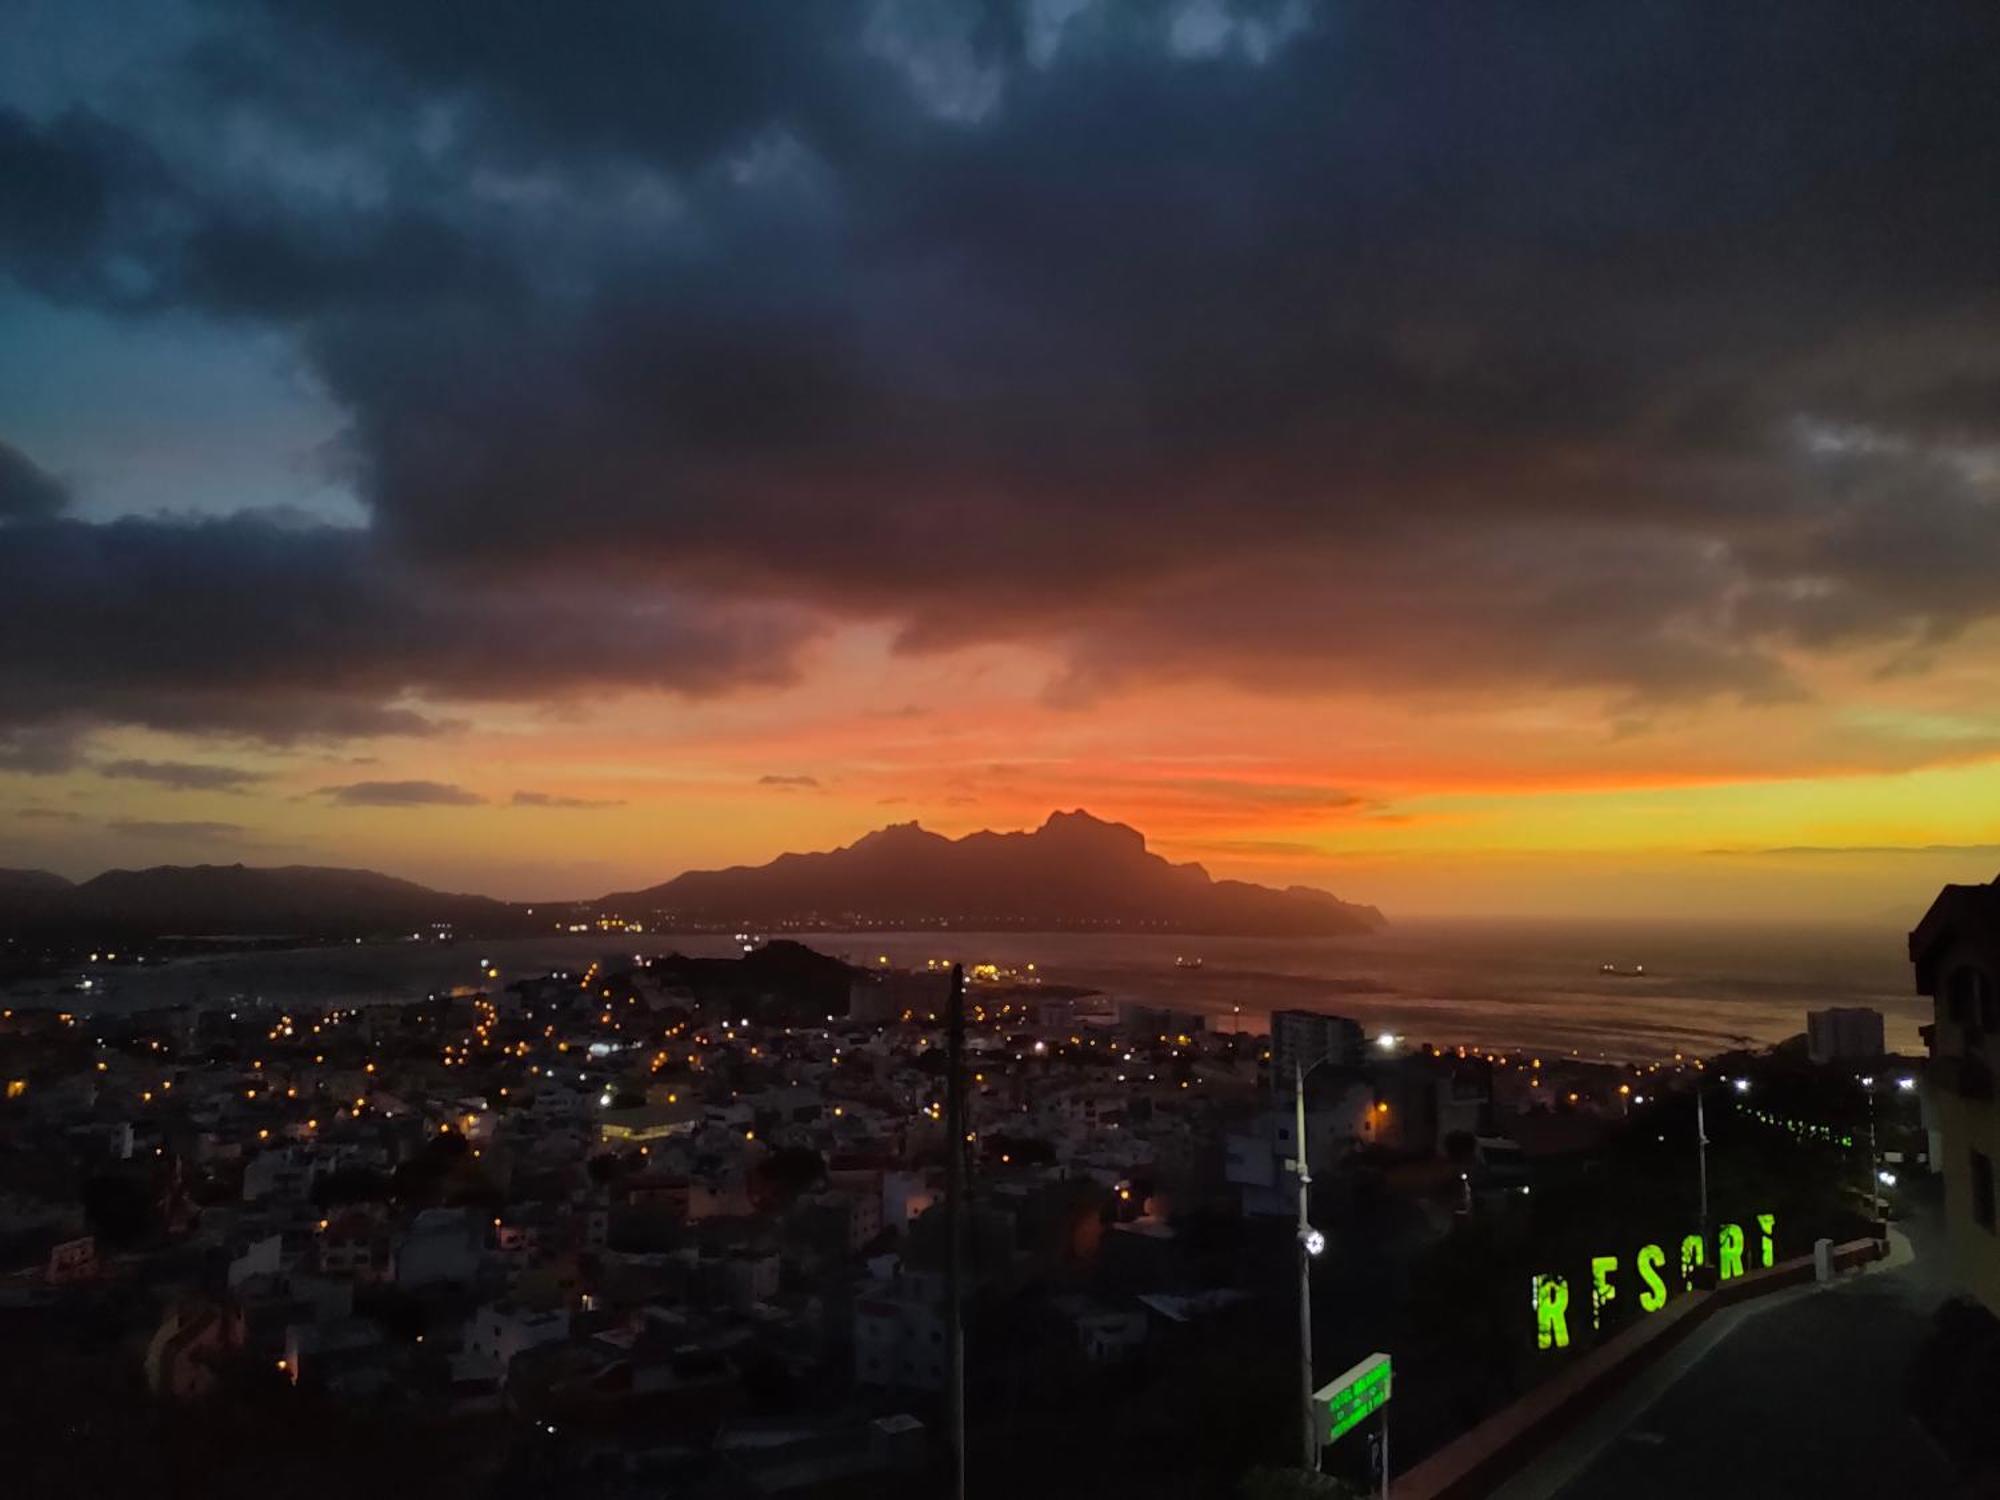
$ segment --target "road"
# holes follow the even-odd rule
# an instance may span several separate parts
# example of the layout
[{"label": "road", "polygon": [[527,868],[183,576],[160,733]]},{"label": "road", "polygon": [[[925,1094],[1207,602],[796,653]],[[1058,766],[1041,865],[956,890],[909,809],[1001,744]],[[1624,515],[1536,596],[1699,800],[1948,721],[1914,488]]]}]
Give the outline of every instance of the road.
[{"label": "road", "polygon": [[1496,1500],[1680,1500],[1684,1497],[1816,1497],[1945,1496],[1955,1488],[1942,1457],[1906,1412],[1904,1376],[1938,1302],[1950,1293],[1941,1269],[1943,1236],[1933,1208],[1922,1208],[1902,1226],[1911,1259],[1848,1278],[1833,1286],[1783,1294],[1718,1317],[1605,1413],[1501,1490]]}]

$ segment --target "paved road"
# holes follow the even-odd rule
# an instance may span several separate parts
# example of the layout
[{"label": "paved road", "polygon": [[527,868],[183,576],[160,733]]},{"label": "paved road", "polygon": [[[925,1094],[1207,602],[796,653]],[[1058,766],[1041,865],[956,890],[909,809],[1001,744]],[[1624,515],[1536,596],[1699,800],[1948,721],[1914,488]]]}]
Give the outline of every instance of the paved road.
[{"label": "paved road", "polygon": [[1942,1233],[1932,1213],[1922,1212],[1903,1226],[1915,1258],[1908,1263],[1749,1307],[1661,1369],[1664,1391],[1649,1381],[1634,1398],[1646,1404],[1619,1414],[1518,1478],[1503,1495],[1578,1500],[1673,1500],[1743,1496],[1766,1500],[1949,1496],[1954,1486],[1942,1458],[1906,1413],[1903,1385],[1910,1358],[1928,1328],[1931,1311],[1949,1291],[1940,1273]]}]

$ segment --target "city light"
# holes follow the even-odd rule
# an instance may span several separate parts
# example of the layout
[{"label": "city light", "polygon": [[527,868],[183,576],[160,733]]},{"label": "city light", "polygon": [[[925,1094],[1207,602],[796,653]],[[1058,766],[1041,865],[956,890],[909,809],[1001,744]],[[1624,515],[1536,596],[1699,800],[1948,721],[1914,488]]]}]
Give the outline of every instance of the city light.
[{"label": "city light", "polygon": [[1300,1236],[1301,1242],[1308,1256],[1316,1258],[1323,1254],[1326,1247],[1325,1235],[1316,1228],[1308,1228]]}]

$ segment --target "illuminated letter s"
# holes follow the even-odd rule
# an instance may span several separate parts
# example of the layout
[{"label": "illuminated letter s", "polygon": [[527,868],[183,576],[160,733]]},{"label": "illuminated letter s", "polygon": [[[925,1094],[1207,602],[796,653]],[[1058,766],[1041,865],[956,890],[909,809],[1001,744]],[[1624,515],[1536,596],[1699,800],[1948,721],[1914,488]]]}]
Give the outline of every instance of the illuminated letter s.
[{"label": "illuminated letter s", "polygon": [[1667,1290],[1658,1272],[1665,1264],[1665,1252],[1658,1244],[1650,1244],[1641,1248],[1636,1257],[1637,1268],[1645,1287],[1639,1295],[1639,1306],[1647,1313],[1659,1311],[1667,1301]]}]

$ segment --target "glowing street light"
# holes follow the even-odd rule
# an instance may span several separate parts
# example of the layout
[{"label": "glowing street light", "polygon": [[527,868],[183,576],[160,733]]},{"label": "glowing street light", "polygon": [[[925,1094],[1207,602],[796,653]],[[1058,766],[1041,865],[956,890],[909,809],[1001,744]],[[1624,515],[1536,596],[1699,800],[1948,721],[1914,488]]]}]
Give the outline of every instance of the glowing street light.
[{"label": "glowing street light", "polygon": [[1309,1227],[1300,1234],[1300,1242],[1308,1256],[1316,1258],[1323,1254],[1326,1247],[1326,1240],[1324,1234],[1316,1228]]}]

